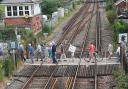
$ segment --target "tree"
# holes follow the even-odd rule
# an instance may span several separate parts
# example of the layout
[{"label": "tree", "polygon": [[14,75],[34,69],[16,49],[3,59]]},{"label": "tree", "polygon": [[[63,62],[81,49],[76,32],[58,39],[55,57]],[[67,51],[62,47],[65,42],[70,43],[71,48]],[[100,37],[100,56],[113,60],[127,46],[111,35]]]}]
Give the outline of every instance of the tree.
[{"label": "tree", "polygon": [[0,2],[2,1],[4,0],[0,0]]},{"label": "tree", "polygon": [[58,5],[57,4],[59,3],[58,0],[43,0],[42,4],[41,2],[41,7],[43,14],[50,15],[55,11],[57,10]]},{"label": "tree", "polygon": [[24,42],[24,44],[26,44],[31,43],[35,38],[35,36],[30,28],[30,30],[23,29],[21,30],[22,29],[18,30],[18,31],[21,36],[21,38]]}]

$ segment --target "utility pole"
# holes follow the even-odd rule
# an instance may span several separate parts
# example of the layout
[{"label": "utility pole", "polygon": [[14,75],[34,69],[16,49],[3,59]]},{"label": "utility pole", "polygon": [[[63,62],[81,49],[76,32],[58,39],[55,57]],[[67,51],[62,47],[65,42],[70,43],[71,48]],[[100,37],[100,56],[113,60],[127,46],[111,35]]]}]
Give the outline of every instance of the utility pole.
[{"label": "utility pole", "polygon": [[128,9],[127,0],[125,0],[126,5],[125,8],[127,12]]}]

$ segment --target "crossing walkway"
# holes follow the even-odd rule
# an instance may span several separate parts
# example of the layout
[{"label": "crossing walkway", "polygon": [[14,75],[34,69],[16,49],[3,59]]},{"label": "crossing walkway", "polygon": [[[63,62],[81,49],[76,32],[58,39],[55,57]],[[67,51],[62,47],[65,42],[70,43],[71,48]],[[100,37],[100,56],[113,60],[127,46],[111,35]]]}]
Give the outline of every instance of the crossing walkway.
[{"label": "crossing walkway", "polygon": [[[78,65],[78,64],[80,60],[79,58],[73,58],[75,59],[67,58],[62,60],[56,59],[58,60],[58,64],[57,65],[74,65]],[[115,64],[120,64],[120,62],[115,62],[117,61],[117,57],[112,57],[111,59],[105,58],[103,58],[103,60],[99,62],[95,62],[98,64],[96,65],[102,65]],[[90,61],[91,62],[88,62],[89,58],[82,58],[81,61],[80,65],[87,65],[85,66],[91,65],[95,65],[95,63]],[[23,64],[27,65],[40,65],[42,61],[36,61],[32,64],[31,61],[32,60],[28,60]],[[52,59],[48,59],[50,60],[45,60],[42,65],[55,65],[57,64],[53,64],[52,61]]]}]

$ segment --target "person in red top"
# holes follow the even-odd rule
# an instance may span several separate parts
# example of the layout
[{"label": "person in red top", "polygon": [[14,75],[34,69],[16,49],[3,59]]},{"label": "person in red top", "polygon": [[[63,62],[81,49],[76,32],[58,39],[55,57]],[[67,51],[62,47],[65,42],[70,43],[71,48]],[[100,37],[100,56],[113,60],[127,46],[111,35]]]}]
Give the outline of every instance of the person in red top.
[{"label": "person in red top", "polygon": [[[95,45],[91,42],[88,47],[89,51],[90,59],[89,57],[90,60],[93,59],[94,56],[93,57],[95,50]],[[93,60],[93,61],[94,61],[95,60]]]}]

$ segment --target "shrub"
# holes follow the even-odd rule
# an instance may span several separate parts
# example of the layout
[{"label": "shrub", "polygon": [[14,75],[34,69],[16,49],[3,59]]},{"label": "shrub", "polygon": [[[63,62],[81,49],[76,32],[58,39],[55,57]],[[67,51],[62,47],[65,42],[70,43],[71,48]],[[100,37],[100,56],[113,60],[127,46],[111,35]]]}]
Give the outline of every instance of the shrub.
[{"label": "shrub", "polygon": [[116,13],[114,11],[110,10],[108,11],[107,12],[107,17],[110,24],[113,24],[116,18]]},{"label": "shrub", "polygon": [[3,71],[3,63],[4,62],[0,61],[0,81],[3,81],[4,76]]},{"label": "shrub", "polygon": [[128,31],[128,24],[122,21],[123,20],[119,20],[114,23],[114,29],[117,31],[115,32],[122,33],[127,33]]},{"label": "shrub", "polygon": [[114,76],[115,74],[115,78],[117,82],[117,89],[128,89],[128,77],[123,70],[119,69],[120,70],[115,71]]},{"label": "shrub", "polygon": [[44,33],[48,33],[49,35],[52,31],[51,27],[45,24],[44,23],[42,31]]},{"label": "shrub", "polygon": [[4,72],[5,76],[9,76],[8,77],[12,74],[13,70],[13,63],[12,59],[8,58],[6,59],[5,59],[3,64]]}]

